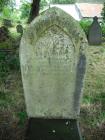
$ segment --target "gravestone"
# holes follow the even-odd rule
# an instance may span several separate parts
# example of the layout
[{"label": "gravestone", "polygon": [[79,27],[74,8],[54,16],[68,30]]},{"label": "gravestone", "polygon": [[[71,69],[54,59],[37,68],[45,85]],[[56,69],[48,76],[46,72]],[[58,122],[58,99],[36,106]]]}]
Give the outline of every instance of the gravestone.
[{"label": "gravestone", "polygon": [[7,27],[12,27],[13,25],[12,26],[12,21],[9,19],[3,19],[3,25]]},{"label": "gravestone", "polygon": [[5,41],[10,38],[9,31],[7,27],[3,26],[1,26],[0,29],[0,43]]},{"label": "gravestone", "polygon": [[25,31],[22,38],[20,48],[20,58],[22,77],[25,98],[28,117],[31,118],[29,122],[29,128],[28,135],[30,140],[38,139],[45,140],[67,140],[70,138],[73,140],[81,140],[80,136],[78,124],[78,119],[80,111],[80,105],[82,94],[82,89],[85,70],[86,65],[85,50],[87,45],[87,41],[84,33],[80,27],[78,22],[76,21],[70,16],[63,11],[57,8],[53,7],[35,19],[29,26]]},{"label": "gravestone", "polygon": [[17,33],[20,33],[22,36],[23,32],[23,26],[20,24],[19,23],[16,27]]},{"label": "gravestone", "polygon": [[91,25],[89,29],[88,37],[88,41],[90,45],[100,45],[102,42],[102,30],[100,24],[98,22],[98,18],[95,16],[93,19],[93,23]]}]

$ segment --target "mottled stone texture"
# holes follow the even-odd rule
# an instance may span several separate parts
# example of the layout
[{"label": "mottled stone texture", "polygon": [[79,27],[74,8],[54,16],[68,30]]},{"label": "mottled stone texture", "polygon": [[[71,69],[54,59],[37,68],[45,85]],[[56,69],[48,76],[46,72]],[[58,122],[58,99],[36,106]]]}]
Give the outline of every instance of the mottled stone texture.
[{"label": "mottled stone texture", "polygon": [[86,62],[85,55],[85,49],[87,45],[87,41],[84,33],[77,22],[71,17],[67,14],[61,10],[57,8],[51,8],[35,19],[25,31],[21,41],[20,50],[20,57],[22,77],[25,98],[26,102],[27,112],[29,117],[40,118],[57,118],[61,119],[63,118],[70,119],[74,119],[78,117],[80,108],[80,101],[82,93],[81,94],[82,83],[84,75]]}]

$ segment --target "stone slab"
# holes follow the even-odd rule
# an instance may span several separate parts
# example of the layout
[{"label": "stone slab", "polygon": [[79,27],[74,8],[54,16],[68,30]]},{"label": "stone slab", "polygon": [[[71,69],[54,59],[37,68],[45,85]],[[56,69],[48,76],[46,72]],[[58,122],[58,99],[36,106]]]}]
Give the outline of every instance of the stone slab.
[{"label": "stone slab", "polygon": [[78,118],[80,110],[80,105],[82,94],[83,81],[84,77],[86,62],[85,53],[85,49],[87,45],[87,41],[84,33],[82,29],[80,28],[79,23],[63,11],[57,8],[52,8],[48,10],[42,15],[41,15],[34,20],[29,27],[24,33],[21,41],[20,50],[20,58],[22,77],[24,92],[27,110],[28,116],[36,118],[60,118],[58,119],[65,118],[73,119]]},{"label": "stone slab", "polygon": [[26,139],[24,140],[36,140],[34,139],[41,140],[82,140],[82,139],[79,128],[79,122],[78,124],[77,120],[70,120],[66,119],[62,120],[56,119],[37,119],[31,118],[29,121],[27,134],[26,135]]}]

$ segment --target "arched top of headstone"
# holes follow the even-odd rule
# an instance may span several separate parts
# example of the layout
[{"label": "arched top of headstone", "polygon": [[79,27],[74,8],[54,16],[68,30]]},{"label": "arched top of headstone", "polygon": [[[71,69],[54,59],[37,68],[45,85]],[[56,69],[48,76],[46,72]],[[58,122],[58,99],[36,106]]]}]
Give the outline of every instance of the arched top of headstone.
[{"label": "arched top of headstone", "polygon": [[96,16],[92,18],[94,19],[93,20],[97,21],[98,19],[98,17]]},{"label": "arched top of headstone", "polygon": [[[86,43],[87,45],[87,40],[84,32],[77,21],[72,17],[59,8],[54,7],[52,8],[51,8],[47,10],[41,15],[34,19],[26,30],[23,36],[23,39],[24,37],[26,42],[27,40],[30,44],[34,44],[39,38],[41,34],[42,34],[52,26],[56,26],[55,25],[62,30],[69,36],[73,43],[76,48],[82,44]],[[86,45],[82,45],[82,47],[85,46],[86,48]]]}]

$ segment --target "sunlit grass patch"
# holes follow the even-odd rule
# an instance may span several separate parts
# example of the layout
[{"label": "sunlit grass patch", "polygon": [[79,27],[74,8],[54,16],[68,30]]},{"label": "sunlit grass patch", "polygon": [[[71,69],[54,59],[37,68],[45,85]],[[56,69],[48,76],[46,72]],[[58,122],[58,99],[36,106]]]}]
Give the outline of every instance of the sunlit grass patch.
[{"label": "sunlit grass patch", "polygon": [[89,46],[89,48],[87,48],[87,68],[86,75],[84,83],[84,93],[81,108],[81,118],[83,123],[87,124],[87,127],[89,127],[93,128],[98,127],[103,123],[105,123],[105,44],[101,45],[103,46]]}]

